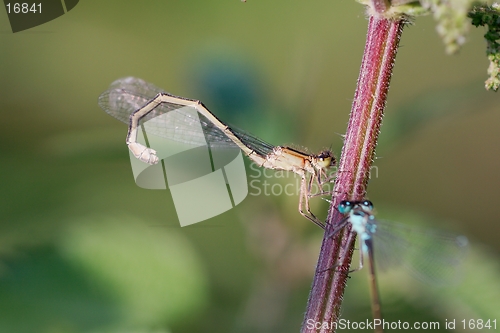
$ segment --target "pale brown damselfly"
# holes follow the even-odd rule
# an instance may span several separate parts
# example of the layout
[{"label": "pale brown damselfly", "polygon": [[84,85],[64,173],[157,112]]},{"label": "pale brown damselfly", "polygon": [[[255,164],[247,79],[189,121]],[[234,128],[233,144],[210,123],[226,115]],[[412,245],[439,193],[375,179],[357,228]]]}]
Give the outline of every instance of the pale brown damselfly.
[{"label": "pale brown damselfly", "polygon": [[[299,196],[299,212],[305,217],[323,229],[324,225],[310,210],[309,199],[313,196],[328,194],[328,191],[323,192],[324,185],[331,182],[333,175],[328,174],[335,165],[336,161],[331,150],[324,150],[317,154],[309,154],[299,150],[283,146],[273,146],[248,133],[223,123],[199,101],[172,95],[143,80],[131,77],[127,77],[113,82],[108,90],[99,96],[99,106],[109,114],[125,123],[129,126],[126,142],[130,150],[137,159],[149,164],[156,164],[159,160],[155,150],[147,147],[137,141],[137,134],[141,124],[145,126],[147,132],[179,142],[198,144],[209,141],[211,146],[238,148],[255,163],[260,166],[268,169],[290,171],[300,176],[301,180]],[[202,136],[190,128],[195,124],[200,123],[203,130]],[[169,121],[158,120],[164,113],[170,113]],[[312,188],[315,181],[319,188],[319,193],[312,194]],[[194,109],[199,117],[192,117]]]}]

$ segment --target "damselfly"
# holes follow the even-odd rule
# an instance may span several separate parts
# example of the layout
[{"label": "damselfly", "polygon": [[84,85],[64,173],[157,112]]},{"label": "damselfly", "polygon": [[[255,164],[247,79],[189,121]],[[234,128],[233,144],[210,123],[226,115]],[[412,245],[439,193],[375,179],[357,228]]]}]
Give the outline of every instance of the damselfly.
[{"label": "damselfly", "polygon": [[[331,234],[333,236],[350,222],[354,231],[359,235],[360,251],[360,260],[358,270],[363,267],[364,257],[368,257],[370,283],[372,302],[372,311],[375,319],[381,319],[381,304],[376,282],[375,261],[379,269],[383,270],[398,265],[403,266],[415,276],[421,280],[436,284],[444,284],[456,282],[460,274],[458,274],[459,266],[464,257],[468,242],[466,237],[435,230],[412,227],[392,222],[376,220],[373,213],[373,205],[371,201],[366,200],[362,201],[342,201],[338,207],[340,213],[345,214],[345,218],[337,225]],[[382,332],[379,326],[378,332]]]},{"label": "damselfly", "polygon": [[[326,173],[335,166],[336,161],[331,150],[323,150],[318,155],[310,154],[288,147],[271,145],[256,137],[234,127],[226,125],[213,114],[200,101],[172,95],[153,85],[137,78],[127,77],[113,82],[108,90],[101,94],[99,98],[99,104],[106,112],[129,126],[126,142],[133,155],[144,163],[156,164],[159,160],[154,149],[146,147],[137,141],[137,133],[140,126],[144,125],[147,132],[176,141],[191,144],[199,144],[207,141],[211,147],[217,147],[238,148],[255,163],[262,167],[277,170],[291,171],[300,176],[301,180],[299,199],[299,212],[305,217],[324,229],[324,224],[311,212],[309,201],[314,180],[322,191],[324,185],[332,180],[332,176]],[[201,124],[203,134],[193,130],[193,126]],[[169,112],[169,122],[165,122],[160,116]],[[193,111],[197,112],[197,117],[193,117]]]}]

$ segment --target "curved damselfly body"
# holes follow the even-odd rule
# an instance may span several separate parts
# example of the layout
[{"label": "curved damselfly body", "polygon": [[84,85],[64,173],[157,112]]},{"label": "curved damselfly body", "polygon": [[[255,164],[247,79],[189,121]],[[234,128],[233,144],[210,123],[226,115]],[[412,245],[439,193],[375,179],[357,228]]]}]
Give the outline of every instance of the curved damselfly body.
[{"label": "curved damselfly body", "polygon": [[[220,120],[200,101],[172,95],[155,86],[140,79],[132,77],[127,77],[113,82],[108,90],[101,94],[99,98],[99,104],[106,112],[129,126],[126,142],[133,155],[141,161],[150,164],[155,164],[159,162],[156,151],[137,142],[137,133],[140,126],[145,126],[146,132],[179,142],[195,145],[202,145],[207,142],[211,148],[238,148],[255,163],[262,167],[277,170],[291,171],[300,176],[301,180],[299,199],[299,212],[318,226],[324,228],[324,224],[310,211],[309,202],[313,182],[317,182],[320,189],[333,178],[327,172],[335,166],[336,161],[331,150],[325,150],[317,154],[311,154],[292,148],[284,146],[274,146],[246,132],[225,124]],[[196,130],[201,124],[202,132]]]},{"label": "curved damselfly body", "polygon": [[[460,267],[467,250],[468,242],[467,237],[446,232],[375,219],[372,202],[368,200],[362,201],[342,201],[338,206],[338,211],[346,216],[335,228],[331,234],[333,236],[349,223],[359,237],[360,251],[360,257],[358,270],[363,267],[365,258],[368,259],[371,294],[372,302],[372,311],[375,319],[382,319],[380,299],[376,282],[376,268],[382,271],[399,266],[403,267],[418,279],[428,283],[441,285],[457,283],[460,276]],[[378,332],[382,332],[379,327]]]}]

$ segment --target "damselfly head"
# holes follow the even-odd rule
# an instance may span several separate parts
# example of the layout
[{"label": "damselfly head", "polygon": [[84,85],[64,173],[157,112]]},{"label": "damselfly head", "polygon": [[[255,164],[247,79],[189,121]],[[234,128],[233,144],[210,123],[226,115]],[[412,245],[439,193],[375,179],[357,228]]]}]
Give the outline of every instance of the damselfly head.
[{"label": "damselfly head", "polygon": [[358,201],[347,201],[345,200],[340,203],[338,207],[339,212],[343,214],[347,214],[351,212],[353,209],[358,208],[358,210],[361,210],[367,213],[371,213],[373,210],[373,204],[372,202],[368,200]]},{"label": "damselfly head", "polygon": [[331,150],[324,150],[319,154],[315,156],[314,161],[315,167],[319,169],[326,169],[332,167],[336,165],[336,160]]}]

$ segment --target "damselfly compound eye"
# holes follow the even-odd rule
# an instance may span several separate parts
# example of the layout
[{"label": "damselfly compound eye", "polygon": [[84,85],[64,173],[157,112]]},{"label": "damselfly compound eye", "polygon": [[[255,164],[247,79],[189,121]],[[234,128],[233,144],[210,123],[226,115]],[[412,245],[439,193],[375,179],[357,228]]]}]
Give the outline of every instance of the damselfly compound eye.
[{"label": "damselfly compound eye", "polygon": [[361,206],[362,205],[366,208],[371,211],[372,209],[373,211],[373,206],[372,202],[368,200],[365,200],[361,202]]},{"label": "damselfly compound eye", "polygon": [[350,201],[343,201],[339,204],[338,209],[341,214],[346,214],[350,212],[353,206],[353,203]]}]

